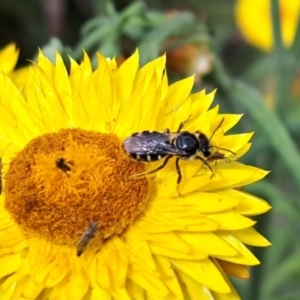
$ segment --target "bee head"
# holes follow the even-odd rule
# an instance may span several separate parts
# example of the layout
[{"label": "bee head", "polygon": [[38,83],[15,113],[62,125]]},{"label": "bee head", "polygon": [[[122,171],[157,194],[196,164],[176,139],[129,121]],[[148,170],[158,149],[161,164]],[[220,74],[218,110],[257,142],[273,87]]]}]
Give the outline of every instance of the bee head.
[{"label": "bee head", "polygon": [[198,137],[199,141],[199,153],[200,151],[203,155],[203,156],[207,158],[211,156],[212,154],[212,147],[210,141],[206,136],[205,134],[201,133],[200,133]]}]

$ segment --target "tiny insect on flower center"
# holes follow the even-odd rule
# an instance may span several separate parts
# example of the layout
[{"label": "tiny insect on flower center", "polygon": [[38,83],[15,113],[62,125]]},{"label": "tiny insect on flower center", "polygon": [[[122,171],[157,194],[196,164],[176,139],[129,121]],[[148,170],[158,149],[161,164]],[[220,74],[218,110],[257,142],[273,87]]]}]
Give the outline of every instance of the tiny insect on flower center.
[{"label": "tiny insect on flower center", "polygon": [[103,240],[120,233],[139,216],[146,206],[148,198],[149,184],[147,179],[130,180],[131,175],[145,171],[144,164],[132,161],[123,153],[119,140],[114,134],[106,134],[78,129],[64,129],[56,133],[46,134],[34,139],[11,160],[5,179],[6,207],[16,221],[24,231],[33,233],[55,242],[73,245],[80,237],[92,222],[99,224],[96,235],[97,240]]}]

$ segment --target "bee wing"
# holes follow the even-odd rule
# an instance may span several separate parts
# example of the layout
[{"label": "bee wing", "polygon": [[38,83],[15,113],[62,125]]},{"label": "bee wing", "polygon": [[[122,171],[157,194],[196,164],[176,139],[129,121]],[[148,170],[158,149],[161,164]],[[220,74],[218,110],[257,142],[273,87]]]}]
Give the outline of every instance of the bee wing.
[{"label": "bee wing", "polygon": [[161,150],[161,155],[162,153],[165,154],[175,156],[179,156],[184,155],[184,153],[178,149],[176,149],[173,145],[169,144],[162,144],[161,146],[160,144]]},{"label": "bee wing", "polygon": [[169,135],[165,133],[153,132],[149,132],[131,136],[124,140],[123,145],[125,151],[139,155],[149,155],[153,154],[168,155],[179,155],[182,153],[177,150],[174,146],[170,144],[169,139]]}]

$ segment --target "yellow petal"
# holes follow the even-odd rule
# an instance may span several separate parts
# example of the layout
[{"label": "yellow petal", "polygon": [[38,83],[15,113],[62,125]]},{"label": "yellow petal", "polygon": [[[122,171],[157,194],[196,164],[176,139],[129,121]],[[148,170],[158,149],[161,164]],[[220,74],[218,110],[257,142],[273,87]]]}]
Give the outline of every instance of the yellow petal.
[{"label": "yellow petal", "polygon": [[219,114],[217,118],[215,120],[215,126],[219,125],[222,119],[224,118],[224,120],[222,123],[222,127],[221,125],[222,130],[224,133],[231,129],[233,127],[239,122],[243,115],[231,114]]},{"label": "yellow petal", "polygon": [[[1,99],[0,104],[2,115],[1,123],[0,128],[3,133],[3,139],[10,141],[17,141],[15,142],[24,145],[28,138],[39,134],[39,130],[34,122],[33,123],[32,117],[28,112],[28,106],[23,97],[17,89],[12,83],[9,78],[4,75],[5,74],[0,74],[0,85],[2,90],[2,94],[7,96]],[[13,128],[17,129],[14,133],[10,130],[6,130],[9,128]]]},{"label": "yellow petal", "polygon": [[144,289],[133,281],[129,279],[127,281],[127,286],[128,292],[131,297],[131,299],[143,299],[144,297]]},{"label": "yellow petal", "polygon": [[228,211],[230,212],[226,212],[211,214],[209,214],[208,217],[216,222],[219,222],[219,229],[222,230],[235,230],[247,228],[253,226],[256,222],[250,219],[232,211],[233,212]]},{"label": "yellow petal", "polygon": [[116,96],[122,104],[123,104],[127,103],[132,91],[135,77],[138,69],[139,59],[139,55],[137,50],[133,55],[128,58],[120,67],[114,75],[113,79],[114,85],[116,88]]},{"label": "yellow petal", "polygon": [[215,256],[223,260],[239,264],[253,266],[251,265],[256,265],[260,264],[260,263],[256,257],[251,253],[249,249],[248,249],[237,239],[233,236],[231,235],[227,235],[222,233],[218,233],[218,236],[226,242],[239,253],[237,254],[239,255],[226,257],[222,256]]},{"label": "yellow petal", "polygon": [[113,237],[112,241],[116,249],[116,256],[117,256],[116,260],[117,268],[117,272],[115,273],[117,286],[124,289],[127,276],[128,262],[128,251],[126,247],[119,237]]},{"label": "yellow petal", "polygon": [[[222,142],[220,145],[217,146],[224,148],[224,149],[228,149],[231,151],[236,152],[242,148],[252,137],[253,135],[253,131],[252,133],[239,134],[233,135],[229,135],[223,137]],[[227,154],[226,155],[226,156],[230,156],[230,153],[223,152]]]},{"label": "yellow petal", "polygon": [[[247,166],[236,162],[232,162],[227,164],[222,165],[222,168],[218,168],[216,173],[212,179],[211,174],[207,172],[201,176],[202,181],[206,183],[205,185],[202,185],[199,177],[197,177],[201,187],[201,190],[209,191],[218,189],[222,189],[226,187],[229,188],[237,187],[250,184],[261,179],[266,176],[268,172],[251,166]],[[208,176],[210,180],[207,180]],[[206,178],[202,178],[205,176]]]},{"label": "yellow petal", "polygon": [[235,190],[233,189],[231,190],[227,190],[226,193],[227,195],[238,196],[242,196],[242,201],[234,208],[236,212],[246,215],[250,216],[257,215],[264,213],[270,210],[271,206],[264,200],[260,198],[247,193],[247,192]]},{"label": "yellow petal", "polygon": [[163,256],[155,256],[155,261],[159,271],[160,271],[162,280],[166,285],[168,287],[170,295],[169,298],[172,299],[184,300],[184,299],[181,288],[176,275],[168,258],[167,258]]},{"label": "yellow petal", "polygon": [[[271,243],[264,237],[260,234],[252,227],[251,228],[247,228],[240,230],[232,231],[231,233],[232,235],[243,243],[248,245],[260,247],[266,247],[271,245]],[[229,234],[229,232],[226,233]]]},{"label": "yellow petal", "polygon": [[16,283],[15,285],[15,283],[10,286],[10,287],[3,291],[0,290],[0,299],[13,299],[11,298],[15,288]]},{"label": "yellow petal", "polygon": [[210,193],[200,192],[198,193],[193,193],[184,195],[178,199],[160,199],[156,205],[157,210],[159,207],[161,210],[166,212],[171,211],[180,211],[184,210],[195,211],[202,213],[212,213],[220,211],[223,211],[236,206],[242,201],[242,197],[235,197],[229,196],[219,193]]},{"label": "yellow petal", "polygon": [[55,86],[57,91],[60,91],[57,94],[59,101],[66,112],[68,116],[70,123],[72,124],[74,123],[73,116],[72,111],[73,113],[73,106],[72,91],[66,68],[63,60],[59,53],[56,53],[56,65],[55,70],[53,75],[54,77],[54,84]]},{"label": "yellow petal", "polygon": [[[44,283],[37,283],[33,280],[26,280],[26,283],[24,280],[23,287],[22,296],[26,299],[36,299],[37,297],[41,292],[44,288]],[[21,286],[20,287],[21,289]]]},{"label": "yellow petal", "polygon": [[189,244],[196,252],[205,253],[212,256],[216,255],[229,256],[235,256],[237,253],[237,251],[225,242],[215,234],[211,233],[179,233],[179,236]]},{"label": "yellow petal", "polygon": [[[177,110],[180,106],[182,104],[187,100],[191,92],[191,90],[193,86],[194,80],[194,76],[192,76],[171,85],[169,88],[168,94],[165,100],[164,107],[164,111],[165,111],[164,115],[167,115]],[[172,121],[172,120],[169,121],[172,123],[166,124],[167,128],[173,128],[174,125]],[[184,121],[186,120],[180,120],[182,121],[180,122]],[[175,127],[179,125],[178,123]]]},{"label": "yellow petal", "polygon": [[219,259],[217,260],[219,264],[226,274],[239,278],[244,279],[246,279],[250,277],[250,276],[248,267],[243,265],[235,264],[223,260],[219,260]]},{"label": "yellow petal", "polygon": [[53,267],[49,273],[49,274],[46,280],[45,281],[45,285],[47,288],[51,288],[55,286],[61,282],[68,274],[71,268],[70,265],[70,261],[66,259],[63,252],[63,257],[57,257],[56,259],[57,263]]},{"label": "yellow petal", "polygon": [[130,251],[130,259],[136,263],[137,263],[148,269],[150,270],[148,271],[155,270],[156,268],[154,261],[152,257],[151,251],[148,243],[143,241],[140,241],[132,239],[127,239],[126,241],[128,247]]},{"label": "yellow petal", "polygon": [[17,271],[22,264],[23,260],[19,253],[13,253],[15,254],[10,254],[2,255],[0,258],[1,267],[0,272],[0,278],[2,278]]},{"label": "yellow petal", "polygon": [[175,230],[180,230],[185,228],[185,224],[178,224],[175,222],[167,222],[167,220],[163,222],[159,222],[155,219],[151,219],[145,217],[140,219],[135,222],[135,226],[141,230],[150,233],[154,233],[169,232]]},{"label": "yellow petal", "polygon": [[164,256],[176,259],[183,259],[187,260],[192,259],[199,260],[207,257],[208,256],[206,253],[198,251],[197,252],[190,248],[190,251],[186,252],[178,251],[174,245],[172,246],[174,247],[170,247],[165,243],[163,243],[149,242],[150,248],[153,254],[158,255]]},{"label": "yellow petal", "polygon": [[[89,290],[89,291],[85,296],[83,299],[84,300],[97,300],[101,299],[102,300],[110,300],[112,299],[112,295],[107,291],[97,286]],[[45,299],[47,299],[46,296]]]},{"label": "yellow petal", "polygon": [[58,298],[59,299],[71,299],[78,300],[82,299],[85,294],[86,294],[88,287],[88,282],[86,277],[81,274],[75,274],[69,273],[67,277],[62,280],[59,284],[55,286],[54,290],[56,290]]},{"label": "yellow petal", "polygon": [[191,277],[186,274],[182,272],[176,272],[178,278],[182,286],[182,290],[186,299],[190,299],[191,300],[195,299],[200,300],[213,300],[215,299],[211,291],[205,286],[192,279]]},{"label": "yellow petal", "polygon": [[203,91],[200,91],[200,92],[192,94],[191,96],[192,102],[191,115],[195,116],[199,116],[207,111],[211,105],[213,101],[215,93],[215,91],[211,92],[212,93],[207,94]]},{"label": "yellow petal", "polygon": [[169,293],[167,288],[163,282],[156,275],[155,277],[155,273],[149,273],[144,270],[141,269],[136,266],[132,265],[128,270],[128,277],[133,281],[148,291],[152,294],[159,297],[166,297]]},{"label": "yellow petal", "polygon": [[207,258],[197,262],[195,261],[171,260],[172,264],[176,269],[181,271],[186,274],[199,283],[202,284],[212,290],[221,293],[226,293],[230,292],[230,288],[226,281],[220,273],[218,269],[210,259]]}]

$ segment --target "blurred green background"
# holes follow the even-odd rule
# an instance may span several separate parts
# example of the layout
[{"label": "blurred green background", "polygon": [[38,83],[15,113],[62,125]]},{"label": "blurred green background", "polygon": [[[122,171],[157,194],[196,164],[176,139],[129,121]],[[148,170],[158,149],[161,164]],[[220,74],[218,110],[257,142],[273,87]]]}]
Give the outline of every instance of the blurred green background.
[{"label": "blurred green background", "polygon": [[94,52],[99,51],[108,56],[116,56],[120,64],[139,46],[142,65],[165,52],[167,53],[167,66],[171,82],[195,73],[196,78],[195,91],[205,88],[208,92],[217,88],[216,100],[214,104],[220,104],[222,113],[231,112],[245,115],[234,132],[246,132],[255,131],[252,148],[241,161],[272,171],[265,180],[245,189],[267,200],[274,207],[271,212],[258,218],[257,229],[272,242],[273,246],[267,249],[252,249],[261,261],[263,265],[251,269],[251,278],[247,280],[233,280],[235,286],[244,300],[288,300],[300,299],[300,201],[298,197],[300,188],[300,31],[299,20],[300,0],[186,0],[141,1],[119,0],[111,1],[89,0],[15,0],[11,1],[0,0],[0,48],[11,42],[16,42],[20,50],[19,67],[28,64],[27,59],[34,59],[39,46],[50,59],[54,59],[56,49],[65,56],[68,65],[67,53],[80,62],[83,48],[94,57]]}]

